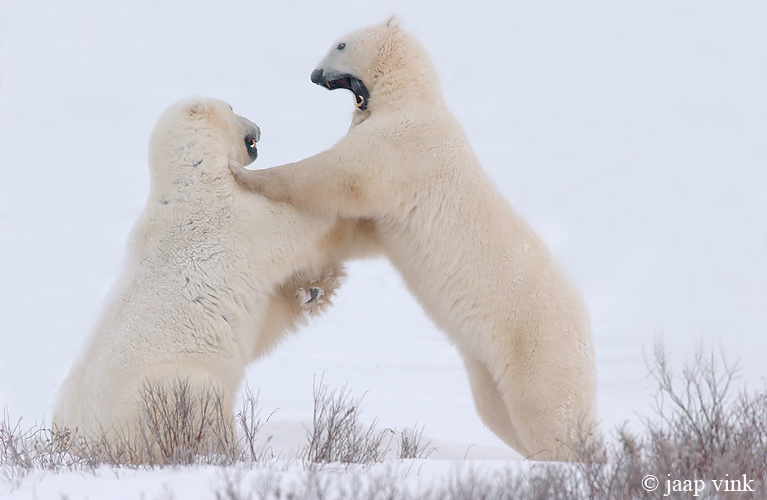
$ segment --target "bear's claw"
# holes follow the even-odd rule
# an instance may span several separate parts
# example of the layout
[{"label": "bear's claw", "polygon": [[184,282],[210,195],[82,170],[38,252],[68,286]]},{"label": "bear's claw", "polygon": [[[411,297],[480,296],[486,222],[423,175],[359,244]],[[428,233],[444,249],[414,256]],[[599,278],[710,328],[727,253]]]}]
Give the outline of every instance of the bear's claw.
[{"label": "bear's claw", "polygon": [[345,274],[342,266],[336,264],[331,269],[327,270],[319,277],[312,280],[304,281],[301,285],[296,287],[295,296],[298,304],[301,309],[310,316],[316,315],[322,312],[326,307],[330,305],[333,295],[340,284],[340,280]]}]

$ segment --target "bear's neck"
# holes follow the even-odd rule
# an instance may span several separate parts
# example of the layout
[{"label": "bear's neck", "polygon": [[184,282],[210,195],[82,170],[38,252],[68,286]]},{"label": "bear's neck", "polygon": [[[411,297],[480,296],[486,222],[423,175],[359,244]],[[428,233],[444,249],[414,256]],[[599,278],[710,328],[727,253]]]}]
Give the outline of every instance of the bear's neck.
[{"label": "bear's neck", "polygon": [[403,84],[403,80],[393,76],[380,82],[375,92],[371,94],[369,109],[373,113],[378,110],[410,108],[419,103],[431,107],[442,107],[444,103],[441,92],[438,87],[434,87],[438,82],[421,81],[408,79],[408,83]]},{"label": "bear's neck", "polygon": [[153,169],[153,174],[151,178],[150,197],[162,203],[170,202],[198,204],[200,200],[214,198],[220,196],[229,196],[235,188],[236,181],[231,174],[228,167],[227,158],[223,157],[207,157],[199,160],[185,161],[180,160],[166,165],[161,169]]},{"label": "bear's neck", "polygon": [[429,106],[445,106],[439,81],[427,54],[419,45],[414,45],[412,41],[406,41],[395,45],[385,58],[387,62],[372,92],[369,107],[372,112],[376,109],[412,107],[415,103],[420,102]]}]

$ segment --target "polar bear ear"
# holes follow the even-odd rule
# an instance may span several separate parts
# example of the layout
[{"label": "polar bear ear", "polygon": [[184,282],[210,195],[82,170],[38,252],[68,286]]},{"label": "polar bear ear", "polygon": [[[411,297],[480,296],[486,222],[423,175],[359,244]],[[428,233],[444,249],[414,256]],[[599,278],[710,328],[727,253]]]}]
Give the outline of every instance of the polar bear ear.
[{"label": "polar bear ear", "polygon": [[398,29],[400,25],[400,21],[399,16],[395,15],[394,15],[388,19],[385,24],[388,28]]},{"label": "polar bear ear", "polygon": [[187,111],[191,117],[199,114],[203,114],[208,111],[208,107],[205,103],[201,102],[194,102],[187,107]]}]

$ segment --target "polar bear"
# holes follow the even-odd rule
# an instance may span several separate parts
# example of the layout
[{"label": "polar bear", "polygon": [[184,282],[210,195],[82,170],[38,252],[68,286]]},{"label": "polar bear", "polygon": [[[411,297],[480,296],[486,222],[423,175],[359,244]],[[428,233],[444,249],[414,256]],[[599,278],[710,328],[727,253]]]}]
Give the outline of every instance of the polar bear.
[{"label": "polar bear", "polygon": [[488,428],[525,457],[550,460],[574,458],[567,448],[575,428],[596,425],[596,384],[594,350],[587,311],[577,291],[564,275],[541,240],[493,186],[483,170],[462,129],[446,107],[434,69],[423,47],[392,18],[386,23],[357,31],[337,40],[311,75],[312,82],[330,89],[344,88],[353,91],[356,108],[348,134],[330,149],[302,161],[254,172],[234,165],[233,172],[242,184],[274,201],[287,202],[311,214],[332,218],[361,218],[373,220],[383,250],[431,319],[447,334],[464,359],[477,411]]},{"label": "polar bear", "polygon": [[255,124],[239,116],[225,102],[199,97],[175,103],[161,116],[151,135],[149,160],[151,181],[147,204],[129,238],[127,266],[86,349],[60,389],[54,412],[54,424],[92,440],[140,439],[147,434],[144,418],[138,413],[147,390],[153,395],[169,394],[183,383],[188,396],[214,393],[228,422],[233,418],[232,399],[244,375],[245,365],[272,349],[283,336],[326,305],[343,274],[339,261],[363,253],[375,235],[357,220],[331,220],[306,213],[284,203],[270,201],[241,187],[231,176],[228,165],[247,165],[256,158],[260,130]]}]

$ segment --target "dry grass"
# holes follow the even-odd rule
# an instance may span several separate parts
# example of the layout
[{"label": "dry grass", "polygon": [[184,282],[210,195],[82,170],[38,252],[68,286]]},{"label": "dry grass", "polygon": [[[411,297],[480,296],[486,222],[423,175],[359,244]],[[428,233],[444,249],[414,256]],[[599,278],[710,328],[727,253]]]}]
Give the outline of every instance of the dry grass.
[{"label": "dry grass", "polygon": [[[259,460],[261,454],[252,446],[261,424],[257,407],[257,397],[247,388],[240,413],[233,419],[227,418],[221,394],[212,387],[193,389],[186,380],[178,380],[168,386],[153,382],[144,384],[141,391],[139,435],[132,435],[119,428],[96,439],[87,439],[80,434],[67,429],[51,428],[40,422],[27,429],[22,427],[21,420],[11,424],[7,409],[0,424],[0,477],[17,485],[32,470],[77,470],[92,471],[104,464],[132,467],[156,467],[199,464],[212,465],[228,465]],[[236,436],[235,421],[240,426],[242,437],[238,440]]]},{"label": "dry grass", "polygon": [[[729,365],[724,358],[698,350],[692,363],[685,366],[680,377],[675,377],[661,344],[656,346],[653,359],[649,364],[650,372],[658,384],[654,417],[646,420],[644,433],[634,436],[623,427],[619,428],[612,443],[599,449],[573,446],[581,462],[568,467],[538,467],[535,475],[516,498],[585,499],[656,499],[660,497],[671,499],[689,499],[694,492],[683,490],[697,480],[702,487],[697,498],[766,499],[767,493],[767,392],[752,394],[743,391],[733,393],[738,370],[736,365]],[[751,491],[725,492],[716,490],[714,480],[741,479],[745,473]],[[658,480],[658,488],[649,492],[642,484],[650,475]],[[681,481],[675,485],[684,491],[673,491],[675,480]],[[553,484],[555,488],[542,491]]]},{"label": "dry grass", "polygon": [[[194,394],[183,384],[173,387],[170,393],[157,386],[146,386],[143,400],[146,428],[143,447],[99,441],[86,442],[66,431],[51,430],[41,423],[25,430],[19,421],[12,425],[6,412],[0,426],[0,476],[16,485],[32,470],[92,470],[101,464],[124,463],[149,467],[182,464],[266,464],[267,475],[249,489],[240,476],[230,477],[214,496],[234,500],[250,498],[359,499],[401,499],[455,500],[528,499],[564,500],[689,499],[694,494],[689,491],[667,491],[666,480],[701,481],[706,485],[697,498],[766,499],[767,490],[767,392],[749,393],[735,388],[737,367],[726,363],[723,357],[700,352],[675,376],[661,346],[657,346],[648,367],[658,386],[654,416],[645,420],[642,433],[632,434],[623,425],[603,446],[585,438],[570,445],[581,462],[570,464],[545,463],[490,474],[474,471],[456,473],[427,489],[410,490],[396,474],[370,474],[350,464],[370,464],[383,461],[395,439],[399,443],[398,458],[426,458],[432,449],[422,442],[423,428],[406,429],[396,436],[394,430],[375,431],[375,423],[363,426],[359,414],[360,399],[353,398],[344,386],[340,391],[331,391],[321,382],[314,387],[314,415],[312,428],[307,431],[308,445],[302,457],[309,466],[287,487],[281,472],[273,472],[254,440],[261,426],[256,396],[248,388],[241,410],[232,422],[223,418],[221,399],[214,393]],[[713,480],[742,478],[744,473],[749,481],[747,491],[717,492]],[[646,491],[642,481],[651,474],[659,480],[658,490]],[[328,463],[344,463],[346,474],[321,469]],[[151,461],[136,459],[151,449]],[[234,422],[240,427],[241,439],[235,440]]]},{"label": "dry grass", "polygon": [[[766,499],[767,492],[767,393],[734,392],[738,366],[729,365],[722,357],[698,351],[692,362],[684,367],[680,376],[675,376],[661,346],[657,346],[648,367],[658,386],[654,416],[645,420],[644,431],[638,435],[631,434],[624,425],[616,430],[612,439],[599,446],[584,433],[571,446],[580,463],[536,463],[526,470],[512,469],[491,473],[471,470],[453,474],[429,487],[413,490],[404,485],[402,478],[391,472],[375,475],[357,469],[334,482],[330,473],[322,476],[313,468],[289,489],[269,489],[264,483],[258,498],[354,499],[485,500],[587,500],[676,499]],[[358,403],[343,390],[338,395],[315,390],[315,415],[330,416],[330,421],[347,418],[355,422]],[[335,435],[342,441],[355,442],[348,436],[370,436],[370,428],[349,422],[336,428],[347,429]],[[741,491],[718,491],[713,480],[740,479],[745,474],[750,483],[740,482]],[[649,491],[642,484],[650,474],[659,480],[657,489]],[[414,427],[403,443],[420,441],[420,435]],[[683,491],[697,480],[703,487],[695,498],[694,491]],[[429,447],[417,445],[409,448],[423,451]],[[674,483],[666,484],[667,480],[679,480],[674,491]],[[371,442],[381,444],[377,434]],[[271,484],[280,484],[279,479],[272,478]],[[316,428],[326,429],[329,425],[323,424]]]},{"label": "dry grass", "polygon": [[399,451],[398,455],[399,459],[423,459],[428,458],[429,454],[437,449],[433,447],[430,447],[431,441],[422,443],[424,427],[418,428],[416,425],[411,428],[401,429],[399,437]]},{"label": "dry grass", "polygon": [[258,393],[254,394],[246,382],[241,408],[240,412],[234,417],[242,432],[242,436],[238,448],[241,454],[240,459],[256,463],[263,461],[266,457],[266,451],[257,447],[255,438],[262,425],[260,418],[260,410],[258,406]]},{"label": "dry grass", "polygon": [[359,404],[361,399],[352,399],[345,385],[338,392],[329,390],[320,379],[319,385],[315,382],[313,390],[314,406],[312,428],[307,431],[308,444],[304,456],[310,463],[321,464],[338,462],[344,464],[364,464],[382,462],[390,448],[382,446],[387,436],[393,434],[390,430],[379,432],[375,431],[376,420],[366,427],[359,420]]},{"label": "dry grass", "polygon": [[[216,465],[228,465],[237,461],[239,457],[233,421],[226,416],[222,394],[211,385],[194,390],[186,380],[176,381],[169,387],[158,382],[146,383],[141,389],[141,411],[142,421],[140,425],[143,433],[135,444],[142,459],[134,462],[131,456],[121,457],[111,463],[119,464],[128,463],[142,463],[146,465],[190,465],[196,463],[200,457],[205,457],[205,463]],[[133,442],[126,438],[120,441],[126,445]]]}]

